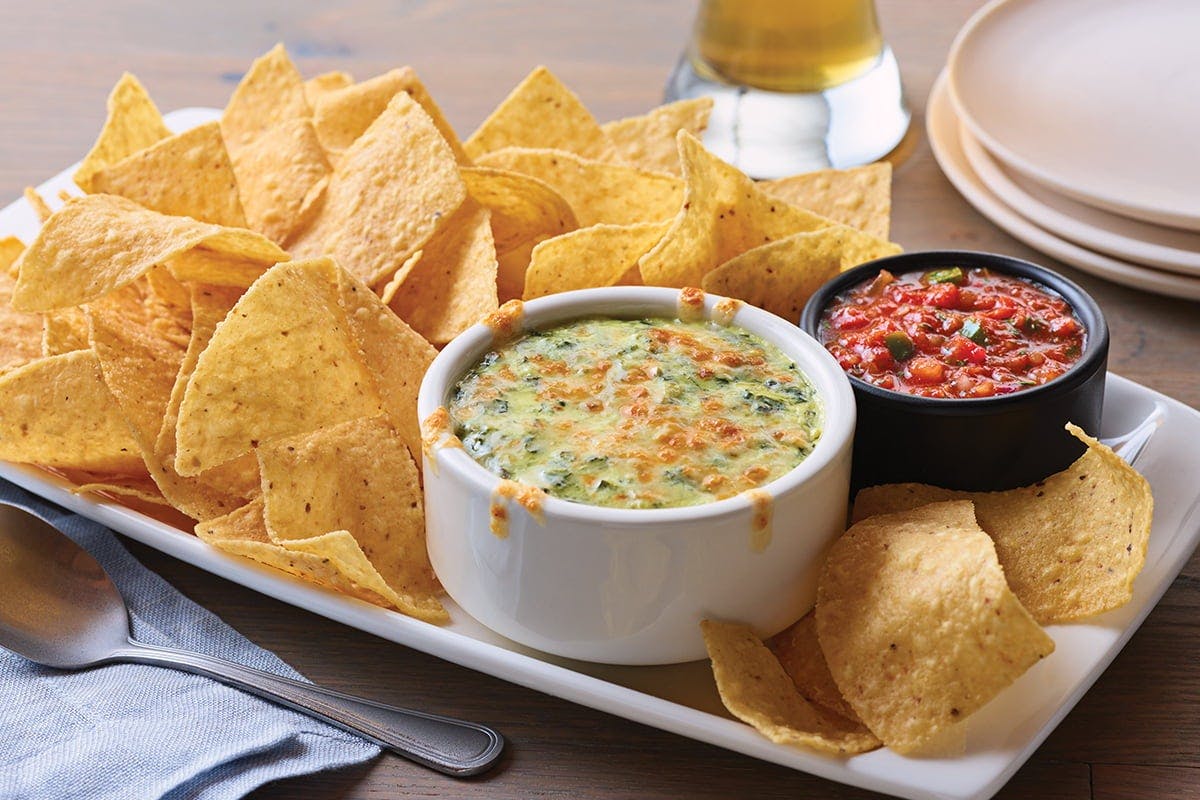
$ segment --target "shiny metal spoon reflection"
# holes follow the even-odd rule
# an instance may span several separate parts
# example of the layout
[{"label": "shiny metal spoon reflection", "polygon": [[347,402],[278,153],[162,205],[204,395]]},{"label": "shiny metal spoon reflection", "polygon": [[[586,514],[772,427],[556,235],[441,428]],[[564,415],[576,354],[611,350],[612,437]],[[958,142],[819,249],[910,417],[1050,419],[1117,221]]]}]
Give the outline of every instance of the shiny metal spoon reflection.
[{"label": "shiny metal spoon reflection", "polygon": [[70,671],[119,661],[163,666],[207,676],[355,733],[416,762],[452,776],[463,777],[481,773],[496,764],[505,744],[501,735],[487,726],[380,704],[197,653],[148,645],[132,639],[127,608],[118,590],[99,563],[64,534],[26,510],[0,501],[0,620],[0,645],[30,660],[49,667]]}]

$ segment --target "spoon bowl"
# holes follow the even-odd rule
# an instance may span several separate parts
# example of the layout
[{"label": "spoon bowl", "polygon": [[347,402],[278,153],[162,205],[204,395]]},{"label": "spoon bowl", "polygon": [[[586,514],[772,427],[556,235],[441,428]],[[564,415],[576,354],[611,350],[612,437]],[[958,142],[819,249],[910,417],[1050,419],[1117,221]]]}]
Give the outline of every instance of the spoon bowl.
[{"label": "spoon bowl", "polygon": [[0,504],[0,580],[7,589],[0,599],[0,644],[37,664],[63,669],[76,669],[98,663],[128,642],[130,635],[128,617],[123,598],[98,562],[87,552],[39,518],[16,506]]},{"label": "spoon bowl", "polygon": [[164,666],[210,677],[362,736],[405,757],[446,774],[462,777],[481,773],[496,764],[505,743],[500,734],[486,726],[417,711],[392,707],[197,653],[145,644],[132,639],[125,600],[104,569],[89,553],[60,531],[25,509],[0,501],[0,587],[0,645],[34,662],[57,669],[81,669],[120,661]]}]

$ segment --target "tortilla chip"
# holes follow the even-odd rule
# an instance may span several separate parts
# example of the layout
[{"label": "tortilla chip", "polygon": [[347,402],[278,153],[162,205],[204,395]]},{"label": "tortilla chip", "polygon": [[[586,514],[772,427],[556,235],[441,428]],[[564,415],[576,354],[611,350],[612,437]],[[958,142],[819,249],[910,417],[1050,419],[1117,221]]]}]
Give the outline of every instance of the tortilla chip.
[{"label": "tortilla chip", "polygon": [[760,187],[768,194],[792,205],[803,208],[882,239],[887,239],[890,225],[892,164],[884,161],[844,170],[827,169],[760,183]]},{"label": "tortilla chip", "polygon": [[173,134],[166,126],[157,108],[135,76],[129,73],[124,73],[108,97],[106,121],[97,140],[73,176],[76,184],[87,193],[95,191],[92,184],[95,173],[128,157]]},{"label": "tortilla chip", "polygon": [[463,165],[471,165],[471,160],[467,155],[459,137],[430,93],[414,72],[409,77],[405,90],[426,112],[430,117],[455,156],[457,162]]},{"label": "tortilla chip", "polygon": [[37,191],[32,187],[26,187],[23,194],[24,198],[31,208],[41,223],[45,223],[53,213],[49,206]]},{"label": "tortilla chip", "polygon": [[245,289],[254,283],[272,265],[264,262],[227,255],[202,248],[195,248],[172,256],[164,261],[162,266],[175,281],[181,283],[199,283]]},{"label": "tortilla chip", "polygon": [[41,315],[43,323],[42,340],[42,356],[47,357],[89,348],[88,339],[88,324],[85,312],[81,307],[69,307],[46,312]]},{"label": "tortilla chip", "polygon": [[394,70],[325,95],[313,109],[313,124],[320,144],[333,154],[340,154],[354,143],[386,108],[393,97],[405,88],[412,73],[410,67]]},{"label": "tortilla chip", "polygon": [[296,119],[283,122],[263,133],[239,151],[234,168],[249,228],[263,234],[278,244],[284,245],[293,233],[306,227],[319,207],[315,201],[316,195],[324,191],[324,181],[332,170],[309,119]]},{"label": "tortilla chip", "polygon": [[841,226],[808,233],[800,233],[753,248],[733,258],[706,274],[701,287],[707,292],[741,299],[793,322],[797,321],[808,298],[824,283],[835,276],[843,269],[848,248],[846,228]]},{"label": "tortilla chip", "polygon": [[722,703],[734,716],[751,725],[770,740],[779,744],[811,748],[819,751],[844,755],[866,752],[879,747],[879,741],[862,726],[849,723],[814,706],[801,696],[779,662],[751,629],[747,625],[703,620],[701,626]]},{"label": "tortilla chip", "polygon": [[370,289],[343,270],[338,270],[340,300],[354,337],[373,376],[388,419],[415,458],[419,457],[421,450],[421,435],[416,407],[418,390],[424,374],[436,355],[436,350],[419,334],[398,317]]},{"label": "tortilla chip", "polygon": [[304,82],[282,44],[277,44],[272,50],[255,60],[234,91],[221,117],[220,127],[230,154],[236,159],[238,152],[274,126],[286,121],[311,117],[311,110],[306,99]]},{"label": "tortilla chip", "polygon": [[482,155],[478,164],[525,174],[544,182],[568,202],[581,228],[598,224],[625,225],[669,219],[675,216],[683,203],[683,184],[672,176],[625,166],[590,160],[561,150],[509,148]]},{"label": "tortilla chip", "polygon": [[869,729],[888,746],[904,754],[918,749],[989,702],[1037,661],[1053,652],[1054,644],[1010,591],[991,540],[975,523],[971,502],[957,501],[866,519],[852,526],[831,548],[819,580],[816,619],[820,646],[840,692]]},{"label": "tortilla chip", "polygon": [[88,306],[87,313],[90,326],[89,341],[100,365],[104,380],[139,443],[148,447],[157,437],[185,351],[175,339],[159,335],[144,314],[134,315],[115,303],[101,301]]},{"label": "tortilla chip", "polygon": [[[710,153],[689,133],[680,131],[678,141],[686,188],[684,202],[671,227],[656,246],[638,263],[642,276],[648,284],[678,287],[701,285],[707,273],[736,256],[755,247],[796,234],[838,226],[832,221],[808,211],[790,206],[765,194],[747,176]],[[899,252],[898,246],[841,225],[854,259],[867,260]]]},{"label": "tortilla chip", "polygon": [[91,195],[70,201],[41,230],[37,238],[18,260],[19,276],[13,296],[14,308],[35,311],[80,305],[127,285],[156,265],[180,253],[202,246],[207,250],[268,264],[288,258],[287,253],[260,235],[242,229],[224,228],[183,217],[166,216],[146,209],[127,199],[109,195]]},{"label": "tortilla chip", "polygon": [[15,284],[15,280],[6,269],[0,268],[0,374],[42,356],[43,332],[43,319],[41,315],[18,311],[11,307],[11,300]]},{"label": "tortilla chip", "polygon": [[[335,531],[312,538],[277,544],[268,537],[264,519],[264,502],[260,498],[224,516],[196,525],[196,535],[203,541],[226,552],[254,560],[308,581],[379,606],[387,607],[394,606],[408,613],[401,605],[406,601],[394,592],[371,565],[348,531]],[[448,616],[439,604],[438,609],[429,608],[426,616],[412,615],[438,624],[448,621]],[[412,611],[427,612],[424,607]]]},{"label": "tortilla chip", "polygon": [[389,306],[399,290],[423,255],[424,250],[419,250],[411,255],[384,286],[379,295],[383,303]]},{"label": "tortilla chip", "polygon": [[579,226],[568,202],[546,183],[531,176],[508,170],[485,167],[463,167],[460,172],[471,198],[490,211],[495,245],[498,253],[508,252],[532,240],[548,238],[573,230]]},{"label": "tortilla chip", "polygon": [[186,388],[179,411],[175,470],[182,475],[195,475],[253,451],[259,443],[378,413],[382,405],[338,301],[335,268],[329,258],[311,261],[281,263],[266,273],[242,296],[201,355]]},{"label": "tortilla chip", "polygon": [[383,111],[398,92],[406,92],[425,110],[459,161],[465,161],[465,154],[455,133],[411,67],[392,70],[376,77],[325,95],[319,104],[314,107],[314,123],[320,144],[336,158],[356,141]]},{"label": "tortilla chip", "polygon": [[475,160],[486,153],[509,147],[544,148],[563,150],[587,156],[601,152],[606,144],[603,131],[581,101],[544,66],[539,66],[528,75],[474,132],[464,145],[467,155]]},{"label": "tortilla chip", "polygon": [[146,466],[162,494],[181,512],[197,520],[207,520],[227,514],[241,505],[260,490],[257,461],[251,453],[195,476],[181,477],[174,469],[176,453],[176,429],[179,410],[187,385],[201,353],[207,346],[217,326],[235,305],[241,294],[237,289],[192,284],[190,292],[192,327],[187,350],[180,365],[158,433],[149,452],[142,451]]},{"label": "tortilla chip", "polygon": [[953,491],[920,484],[897,484],[867,488],[858,493],[854,506],[854,519],[913,508],[929,503],[955,499],[973,500],[979,524],[991,537],[1012,590],[1037,621],[1047,624],[1076,621],[1117,608],[1131,600],[1134,580],[1144,566],[1153,515],[1153,499],[1148,482],[1114,452],[1072,424],[1066,428],[1087,446],[1087,452],[1067,469],[1029,487],[991,493]]},{"label": "tortilla chip", "polygon": [[186,285],[175,278],[165,266],[159,265],[145,273],[145,280],[149,294],[153,296],[156,302],[168,309],[178,310],[190,316],[192,305],[190,291]]},{"label": "tortilla chip", "polygon": [[[91,325],[91,340],[105,379],[133,433],[135,442],[157,491],[181,512],[198,520],[222,515],[244,503],[250,492],[258,489],[258,474],[256,461],[226,469],[220,474],[205,474],[195,478],[184,478],[174,473],[174,431],[179,399],[199,352],[217,322],[198,304],[199,318],[194,318],[189,307],[187,315],[193,331],[179,343],[176,338],[159,333],[165,316],[161,310],[143,319],[112,302],[113,294],[88,308]],[[231,293],[219,302],[228,311],[237,295]],[[170,444],[165,446],[162,431],[170,427]],[[197,290],[209,295],[222,290]],[[114,295],[130,293],[131,286]]]},{"label": "tortilla chip", "polygon": [[0,375],[0,459],[59,468],[77,469],[119,475],[143,473],[142,460],[118,406],[103,380],[98,360],[91,350],[80,350],[34,361]]},{"label": "tortilla chip", "polygon": [[396,93],[387,108],[347,150],[334,171],[322,205],[311,226],[298,236],[291,248],[294,255],[308,257],[331,254],[341,267],[370,285],[387,280],[417,250],[431,238],[442,222],[461,206],[467,195],[451,150],[426,113],[407,93]]},{"label": "tortilla chip", "polygon": [[490,213],[473,201],[467,200],[442,232],[425,246],[421,257],[411,269],[389,304],[392,310],[434,345],[443,345],[499,306],[497,290],[497,261],[490,223]]},{"label": "tortilla chip", "polygon": [[713,102],[708,96],[681,100],[657,107],[645,115],[631,117],[607,123],[602,126],[605,139],[604,147],[594,156],[597,160],[628,165],[647,170],[681,176],[681,170],[676,139],[679,130],[685,130],[699,138],[706,129]]},{"label": "tortilla chip", "polygon": [[99,480],[78,484],[71,489],[72,493],[77,495],[90,494],[105,495],[119,500],[130,499],[165,507],[171,507],[169,502],[164,498],[153,481],[146,476],[131,476]]},{"label": "tortilla chip", "polygon": [[262,478],[266,525],[272,540],[279,544],[298,539],[309,539],[333,531],[347,531],[399,600],[401,610],[423,619],[446,619],[437,595],[441,592],[427,554],[420,482],[413,455],[383,416],[355,420],[262,445],[257,451]]},{"label": "tortilla chip", "polygon": [[857,715],[838,689],[821,650],[817,633],[815,613],[811,611],[798,621],[766,642],[767,646],[776,657],[793,682],[797,690],[807,701],[828,712],[839,716],[851,722],[862,724]]},{"label": "tortilla chip", "polygon": [[26,247],[21,240],[12,236],[0,238],[0,271],[15,279],[18,272],[16,265],[17,260]]},{"label": "tortilla chip", "polygon": [[637,271],[638,260],[655,245],[669,227],[670,222],[651,222],[624,226],[600,225],[580,229],[540,243],[534,248],[524,284],[524,300],[564,291],[621,284],[631,270]]},{"label": "tortilla chip", "polygon": [[163,140],[116,163],[97,170],[92,179],[93,192],[122,196],[154,211],[173,216],[188,216],[201,221],[231,227],[246,227],[246,219],[239,196],[238,182],[217,122],[213,121]]},{"label": "tortilla chip", "polygon": [[498,289],[502,299],[520,297],[523,291],[525,273],[532,249],[537,243],[577,228],[578,224],[570,205],[552,188],[538,179],[512,171],[486,167],[468,167],[459,170],[471,198],[491,212],[491,225],[499,264]]},{"label": "tortilla chip", "polygon": [[320,100],[330,94],[353,84],[354,80],[351,74],[340,70],[336,70],[319,74],[304,82],[305,96],[309,106],[314,112]]},{"label": "tortilla chip", "polygon": [[[271,541],[267,535],[263,514],[263,500],[259,498],[227,514],[198,524],[194,530],[201,540],[228,553],[253,560],[316,584],[379,606],[387,607],[391,603],[379,593],[346,576],[354,570],[327,554],[290,550]],[[328,539],[341,538],[332,533]],[[341,536],[349,536],[342,531]]]}]

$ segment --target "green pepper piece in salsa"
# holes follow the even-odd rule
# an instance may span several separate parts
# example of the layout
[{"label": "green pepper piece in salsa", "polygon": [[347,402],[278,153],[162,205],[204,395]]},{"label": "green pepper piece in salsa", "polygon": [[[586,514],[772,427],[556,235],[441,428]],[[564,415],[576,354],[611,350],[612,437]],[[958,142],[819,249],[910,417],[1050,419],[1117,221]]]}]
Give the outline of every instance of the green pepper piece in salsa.
[{"label": "green pepper piece in salsa", "polygon": [[977,344],[981,346],[986,346],[988,342],[988,338],[986,332],[981,325],[979,321],[973,318],[969,318],[963,324],[960,330],[961,335]]},{"label": "green pepper piece in salsa", "polygon": [[966,281],[966,277],[963,271],[960,267],[953,267],[943,269],[928,271],[923,277],[926,284],[947,283],[952,283],[958,285],[963,285]]},{"label": "green pepper piece in salsa", "polygon": [[892,356],[895,360],[900,361],[907,359],[914,353],[914,345],[912,339],[905,333],[901,331],[889,332],[885,337],[885,345]]}]

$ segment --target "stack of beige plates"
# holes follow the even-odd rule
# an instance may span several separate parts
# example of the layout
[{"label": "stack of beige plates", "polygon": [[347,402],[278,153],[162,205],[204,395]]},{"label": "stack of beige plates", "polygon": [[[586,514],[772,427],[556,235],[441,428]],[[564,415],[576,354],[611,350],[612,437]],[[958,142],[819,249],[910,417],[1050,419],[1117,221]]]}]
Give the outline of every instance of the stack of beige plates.
[{"label": "stack of beige plates", "polygon": [[996,0],[979,11],[957,35],[946,69],[935,84],[928,103],[927,128],[935,157],[953,185],[986,217],[1027,245],[1080,269],[1129,286],[1176,297],[1200,299],[1200,53],[1194,45],[1200,33],[1200,0]]}]

